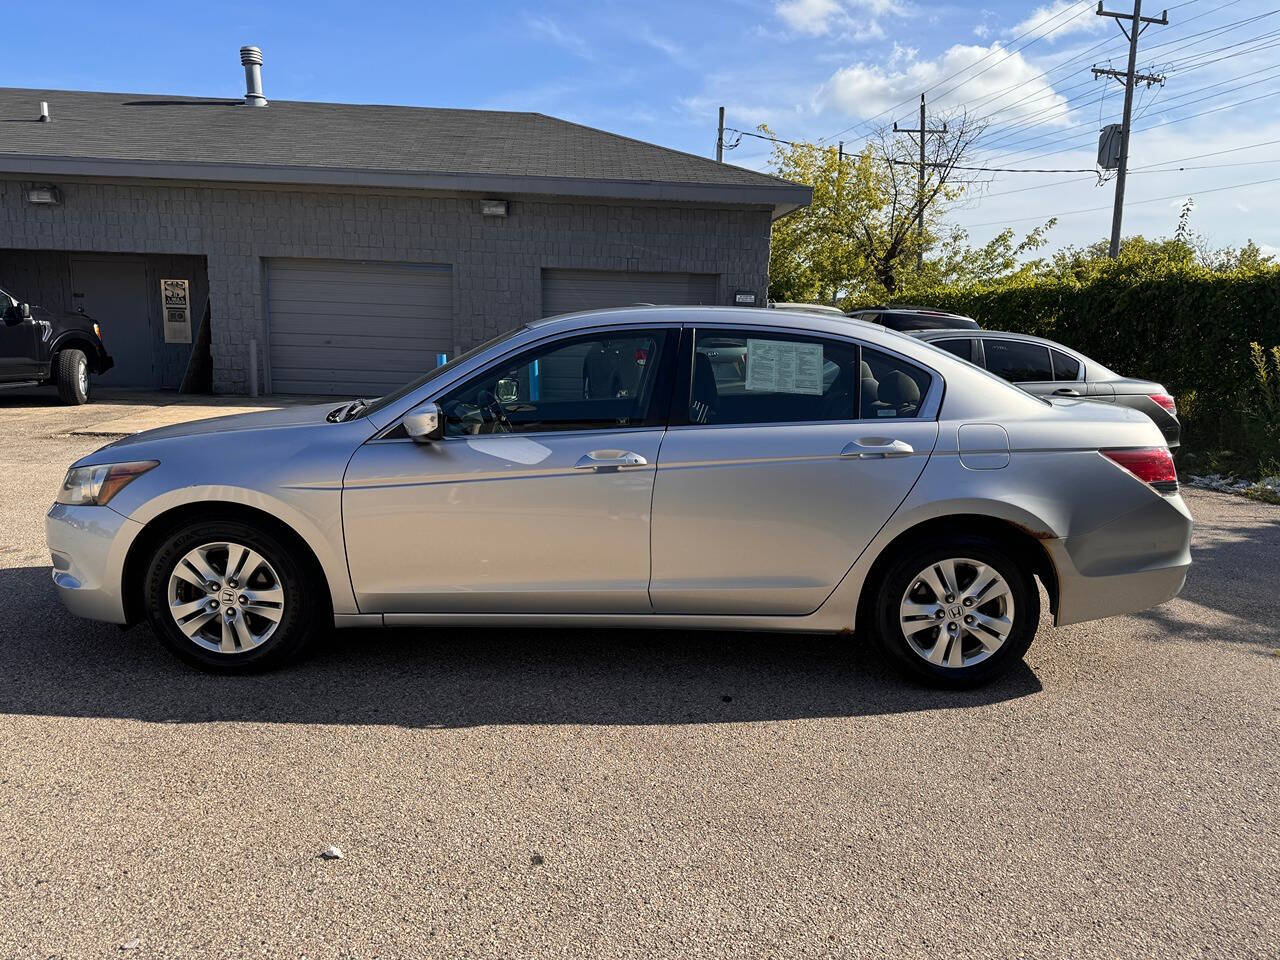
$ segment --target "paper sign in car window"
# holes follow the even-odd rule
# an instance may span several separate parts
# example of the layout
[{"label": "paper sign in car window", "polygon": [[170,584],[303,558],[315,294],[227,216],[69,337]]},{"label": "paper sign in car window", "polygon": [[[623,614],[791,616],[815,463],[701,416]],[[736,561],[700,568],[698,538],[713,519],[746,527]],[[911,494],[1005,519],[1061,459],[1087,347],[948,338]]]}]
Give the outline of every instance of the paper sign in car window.
[{"label": "paper sign in car window", "polygon": [[819,395],[823,394],[822,383],[823,349],[820,344],[803,343],[757,339],[747,339],[747,371],[745,389],[750,392],[768,392]]}]

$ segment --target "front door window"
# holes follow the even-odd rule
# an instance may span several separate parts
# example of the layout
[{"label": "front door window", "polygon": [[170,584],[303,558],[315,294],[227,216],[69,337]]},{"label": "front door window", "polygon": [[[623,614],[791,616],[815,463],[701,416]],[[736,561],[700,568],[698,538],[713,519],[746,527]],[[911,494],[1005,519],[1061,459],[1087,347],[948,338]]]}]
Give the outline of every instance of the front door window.
[{"label": "front door window", "polygon": [[664,350],[678,330],[614,330],[544,345],[496,365],[449,392],[439,401],[446,417],[446,436],[460,437],[490,434],[593,430],[638,427],[664,422],[669,389],[660,389],[659,378]]}]

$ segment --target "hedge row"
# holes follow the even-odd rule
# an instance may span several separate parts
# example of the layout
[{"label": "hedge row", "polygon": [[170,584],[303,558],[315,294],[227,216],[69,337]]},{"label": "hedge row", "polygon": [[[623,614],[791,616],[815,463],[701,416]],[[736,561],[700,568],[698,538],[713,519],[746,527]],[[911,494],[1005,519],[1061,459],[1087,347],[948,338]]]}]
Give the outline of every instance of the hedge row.
[{"label": "hedge row", "polygon": [[1250,342],[1280,346],[1280,269],[1219,274],[1186,265],[1144,271],[1118,269],[1083,279],[1040,277],[1005,286],[942,289],[910,295],[914,301],[972,316],[985,328],[1036,334],[1064,343],[1124,375],[1157,380],[1177,395],[1195,391],[1199,400],[1238,403],[1254,388],[1255,372],[1250,360]]}]

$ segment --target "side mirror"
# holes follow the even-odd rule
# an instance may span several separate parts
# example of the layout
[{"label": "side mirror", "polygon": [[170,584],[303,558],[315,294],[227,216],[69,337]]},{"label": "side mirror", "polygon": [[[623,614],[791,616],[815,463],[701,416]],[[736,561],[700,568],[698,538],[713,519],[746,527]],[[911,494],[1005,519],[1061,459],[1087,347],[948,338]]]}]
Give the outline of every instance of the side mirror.
[{"label": "side mirror", "polygon": [[498,403],[512,403],[517,401],[519,397],[519,381],[511,378],[498,379],[495,392]]},{"label": "side mirror", "polygon": [[30,317],[30,308],[28,304],[24,303],[22,304],[15,304],[5,307],[0,311],[0,315],[6,325],[17,325],[23,322]]},{"label": "side mirror", "polygon": [[17,309],[22,320],[27,320],[31,318],[31,309],[29,304],[24,302],[18,305]]},{"label": "side mirror", "polygon": [[404,416],[403,423],[410,438],[418,443],[428,443],[443,439],[445,419],[440,406],[432,401],[416,407]]}]

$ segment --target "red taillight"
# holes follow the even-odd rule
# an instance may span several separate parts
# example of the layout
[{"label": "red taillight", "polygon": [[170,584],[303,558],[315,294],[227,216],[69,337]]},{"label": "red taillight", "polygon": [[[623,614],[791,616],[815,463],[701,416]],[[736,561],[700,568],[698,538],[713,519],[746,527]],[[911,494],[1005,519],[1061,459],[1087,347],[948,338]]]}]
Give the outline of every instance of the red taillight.
[{"label": "red taillight", "polygon": [[1162,393],[1149,394],[1150,399],[1159,405],[1172,415],[1177,415],[1176,400],[1170,395]]},{"label": "red taillight", "polygon": [[1167,447],[1101,450],[1103,455],[1135,476],[1162,493],[1172,493],[1178,490],[1178,479],[1172,455]]}]

